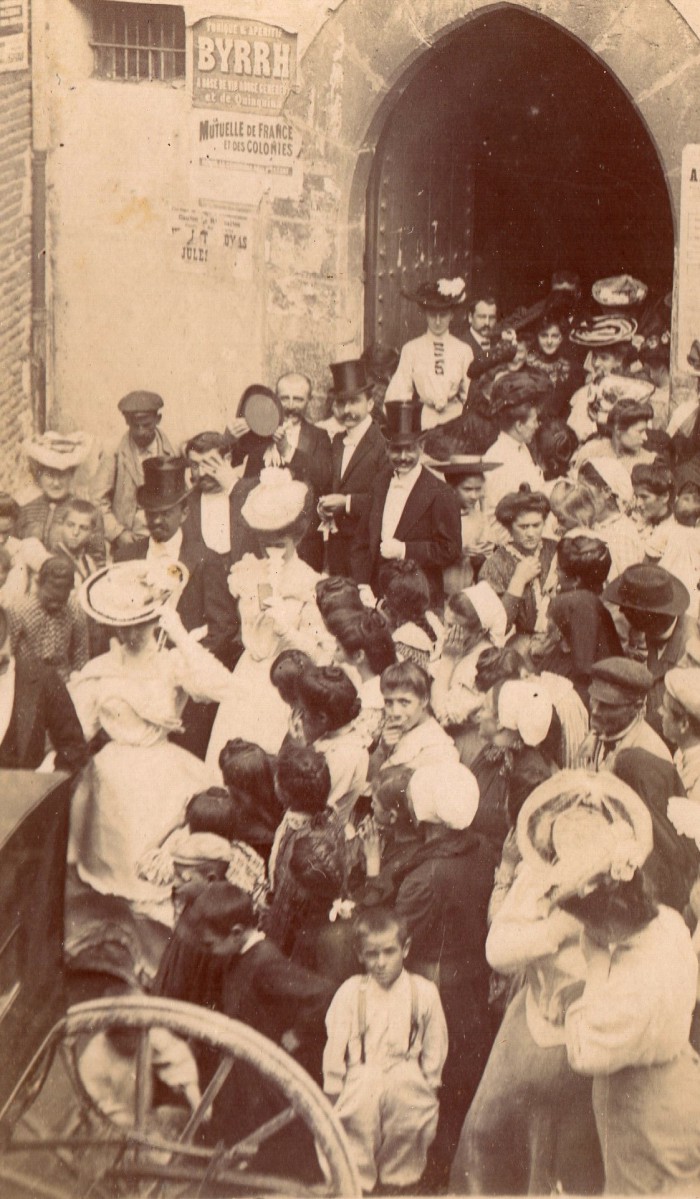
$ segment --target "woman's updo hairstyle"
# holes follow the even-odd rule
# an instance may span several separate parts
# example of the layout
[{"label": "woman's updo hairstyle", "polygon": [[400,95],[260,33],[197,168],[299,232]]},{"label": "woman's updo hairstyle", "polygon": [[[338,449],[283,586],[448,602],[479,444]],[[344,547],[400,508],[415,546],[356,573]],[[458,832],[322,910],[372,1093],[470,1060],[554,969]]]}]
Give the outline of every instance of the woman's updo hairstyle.
[{"label": "woman's updo hairstyle", "polygon": [[597,538],[582,535],[573,537],[563,537],[557,548],[557,561],[560,572],[570,579],[578,581],[582,587],[593,592],[600,593],[611,569],[611,557],[609,549],[605,542]]},{"label": "woman's updo hairstyle", "polygon": [[523,483],[517,492],[510,493],[503,497],[496,506],[495,513],[496,518],[505,528],[510,529],[516,519],[526,513],[536,513],[545,518],[551,509],[546,495],[540,492],[533,492],[528,484]]},{"label": "woman's updo hairstyle", "polygon": [[341,728],[353,721],[360,714],[361,704],[357,690],[345,671],[336,666],[312,667],[305,671],[299,681],[298,694],[300,704],[314,716],[325,716],[327,731],[331,732]]}]

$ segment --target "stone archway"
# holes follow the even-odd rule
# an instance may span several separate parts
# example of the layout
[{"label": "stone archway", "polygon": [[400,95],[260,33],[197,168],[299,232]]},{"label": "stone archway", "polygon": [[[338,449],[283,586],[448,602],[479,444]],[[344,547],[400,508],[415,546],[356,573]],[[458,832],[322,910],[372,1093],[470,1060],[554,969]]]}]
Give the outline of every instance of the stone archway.
[{"label": "stone archway", "polygon": [[[365,209],[367,186],[376,146],[390,110],[420,68],[421,59],[441,39],[464,27],[474,16],[507,7],[484,0],[472,0],[466,15],[463,0],[375,0],[370,10],[366,0],[345,0],[318,32],[303,56],[303,87],[288,109],[303,130],[307,176],[317,180],[316,196],[309,196],[296,218],[306,226],[310,240],[322,237],[329,284],[315,297],[320,329],[318,340],[305,339],[310,361],[327,362],[330,328],[337,354],[350,354],[361,348],[364,304]],[[554,22],[592,51],[623,88],[647,127],[667,176],[676,226],[679,216],[681,151],[686,142],[700,142],[700,110],[693,99],[700,84],[700,55],[697,37],[669,0],[650,5],[647,0],[590,0],[585,6],[574,0],[526,0],[513,6]],[[271,349],[274,359],[282,360],[299,339],[283,335]],[[294,287],[294,276],[286,275],[285,285]]]}]

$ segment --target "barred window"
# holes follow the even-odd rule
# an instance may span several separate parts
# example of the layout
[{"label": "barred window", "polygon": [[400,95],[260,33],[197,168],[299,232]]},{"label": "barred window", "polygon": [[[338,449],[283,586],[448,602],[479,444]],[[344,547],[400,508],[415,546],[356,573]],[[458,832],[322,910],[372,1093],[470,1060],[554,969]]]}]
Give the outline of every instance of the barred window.
[{"label": "barred window", "polygon": [[93,27],[94,75],[101,78],[128,81],[185,79],[185,30],[184,9],[174,6],[96,0],[93,9]]}]

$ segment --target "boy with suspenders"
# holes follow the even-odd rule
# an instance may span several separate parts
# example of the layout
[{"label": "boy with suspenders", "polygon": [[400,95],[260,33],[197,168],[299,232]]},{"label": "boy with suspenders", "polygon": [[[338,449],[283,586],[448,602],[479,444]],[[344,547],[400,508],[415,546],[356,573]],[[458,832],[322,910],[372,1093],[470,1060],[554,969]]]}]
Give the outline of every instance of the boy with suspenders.
[{"label": "boy with suspenders", "polygon": [[372,1191],[378,1180],[384,1187],[407,1188],[417,1185],[425,1169],[427,1153],[436,1133],[439,1106],[437,1093],[447,1052],[447,1030],[437,987],[423,977],[406,972],[403,963],[411,945],[404,922],[385,909],[371,908],[362,913],[357,920],[358,953],[367,973],[351,977],[338,989],[325,1019],[328,1036],[323,1062],[324,1090],[334,1104],[352,1147],[364,1192]]}]

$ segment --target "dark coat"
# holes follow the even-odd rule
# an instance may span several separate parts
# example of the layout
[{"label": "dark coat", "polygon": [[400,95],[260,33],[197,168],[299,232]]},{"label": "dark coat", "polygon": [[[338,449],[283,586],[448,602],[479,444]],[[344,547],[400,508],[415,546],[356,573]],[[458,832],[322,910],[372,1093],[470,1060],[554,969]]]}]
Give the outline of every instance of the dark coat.
[{"label": "dark coat", "polygon": [[334,990],[332,985],[289,960],[274,943],[266,939],[255,944],[245,953],[230,959],[224,982],[223,995],[223,1010],[226,1015],[250,1025],[279,1045],[284,1032],[293,1028],[300,1039],[322,1037],[323,1021]]},{"label": "dark coat", "polygon": [[88,751],[80,723],[68,691],[56,671],[20,647],[15,656],[15,696],[11,720],[0,749],[0,768],[35,770],[45,758],[47,733],[56,752],[56,768],[70,772],[77,770],[86,760]]},{"label": "dark coat", "polygon": [[657,646],[652,644],[649,649],[645,664],[655,680],[648,695],[646,705],[646,721],[659,735],[663,736],[661,721],[659,711],[663,698],[665,688],[664,681],[666,672],[676,667],[684,655],[687,641],[697,634],[697,623],[690,617],[686,615],[679,617],[669,640]]},{"label": "dark coat", "polygon": [[[443,597],[443,568],[460,559],[462,546],[460,508],[456,492],[448,485],[423,468],[420,475],[407,500],[394,537],[406,544],[406,557],[416,562],[426,574],[434,601],[440,602]],[[351,551],[352,576],[360,582],[371,583],[376,589],[378,572],[382,562],[380,549],[383,512],[392,475],[391,467],[382,472],[375,485],[371,506],[361,526]]]},{"label": "dark coat", "polygon": [[[201,644],[231,669],[241,652],[239,616],[236,603],[228,590],[226,570],[220,557],[195,539],[183,524],[183,538],[179,558],[189,571],[189,579],[177,605],[177,611],[186,629],[191,630],[207,624],[208,632]],[[146,559],[149,541],[145,538],[117,550],[114,555],[116,562]]]},{"label": "dark coat", "polygon": [[[330,491],[332,469],[330,439],[325,429],[319,428],[306,419],[302,417],[299,439],[297,448],[289,464],[289,468],[294,477],[308,482],[317,497]],[[245,478],[258,477],[264,465],[264,454],[272,441],[249,432],[238,441],[231,456],[233,463],[240,463],[247,456]]]},{"label": "dark coat", "polygon": [[357,446],[345,472],[341,474],[344,434],[336,434],[332,443],[332,468],[331,493],[351,496],[351,509],[349,514],[341,513],[336,516],[337,533],[331,535],[328,544],[328,565],[330,574],[352,576],[351,550],[362,521],[368,515],[372,500],[373,489],[378,475],[387,465],[387,455],[385,441],[377,425],[372,422]]}]

